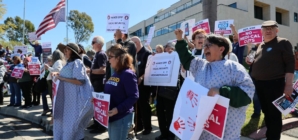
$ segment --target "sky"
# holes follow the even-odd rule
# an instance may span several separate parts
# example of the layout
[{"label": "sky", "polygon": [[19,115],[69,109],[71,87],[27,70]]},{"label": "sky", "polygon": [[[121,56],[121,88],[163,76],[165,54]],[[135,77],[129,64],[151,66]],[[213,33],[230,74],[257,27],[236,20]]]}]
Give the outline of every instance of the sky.
[{"label": "sky", "polygon": [[[76,10],[87,13],[92,19],[94,26],[94,32],[91,36],[88,42],[82,42],[81,44],[86,47],[91,44],[93,36],[103,36],[105,42],[109,41],[113,39],[113,33],[106,32],[106,28],[107,20],[106,16],[109,14],[118,13],[126,13],[130,14],[129,27],[130,27],[156,14],[159,9],[165,9],[169,7],[180,0],[115,0],[68,0],[68,11],[72,10]],[[25,0],[25,19],[31,21],[34,25],[36,30],[43,19],[58,3],[61,0]],[[48,31],[41,36],[41,40],[38,42],[51,42],[53,49],[57,47],[57,44],[62,43],[66,37],[66,22],[61,22],[53,29]],[[24,4],[24,0],[4,0],[2,1],[6,6],[7,11],[3,18],[0,22],[1,25],[7,17],[12,17],[19,16],[23,19]],[[70,42],[75,42],[74,34],[71,28],[68,28],[68,37],[70,40]],[[105,45],[104,48],[105,51]]]}]

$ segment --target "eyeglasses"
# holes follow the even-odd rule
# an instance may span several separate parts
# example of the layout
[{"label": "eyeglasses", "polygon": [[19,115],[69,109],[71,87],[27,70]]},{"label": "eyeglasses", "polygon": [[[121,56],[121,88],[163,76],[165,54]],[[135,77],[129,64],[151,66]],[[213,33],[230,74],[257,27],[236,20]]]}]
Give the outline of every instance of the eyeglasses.
[{"label": "eyeglasses", "polygon": [[108,56],[108,58],[109,60],[113,58],[115,58],[115,56]]},{"label": "eyeglasses", "polygon": [[92,41],[92,45],[93,45],[98,42]]},{"label": "eyeglasses", "polygon": [[205,48],[209,48],[214,44],[210,43],[206,43],[206,44],[202,46]]},{"label": "eyeglasses", "polygon": [[207,37],[203,36],[196,36],[195,39],[205,39]]}]

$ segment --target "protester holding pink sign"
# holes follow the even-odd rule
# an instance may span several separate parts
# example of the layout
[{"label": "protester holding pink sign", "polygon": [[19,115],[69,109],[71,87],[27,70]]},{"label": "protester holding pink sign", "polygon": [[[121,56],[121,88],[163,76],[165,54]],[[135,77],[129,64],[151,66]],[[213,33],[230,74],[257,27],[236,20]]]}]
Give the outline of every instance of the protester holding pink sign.
[{"label": "protester holding pink sign", "polygon": [[242,46],[246,45],[250,42],[251,43],[261,43],[263,40],[261,29],[261,25],[256,25],[258,26],[252,26],[243,28],[238,30],[239,40],[239,45]]},{"label": "protester holding pink sign", "polygon": [[[8,72],[9,76],[10,75],[8,80],[10,87],[11,95],[10,100],[10,104],[6,106],[13,106],[17,107],[21,106],[21,90],[19,84],[17,82],[18,79],[17,78],[20,78],[22,77],[24,71],[19,69],[22,67],[21,62],[21,61],[20,57],[16,56],[14,56],[13,59],[13,64],[10,68]],[[14,77],[18,77],[16,78]],[[19,70],[21,71],[18,71]]]},{"label": "protester holding pink sign", "polygon": [[109,105],[110,110],[108,114],[110,118],[109,119],[108,131],[110,140],[125,140],[127,137],[128,131],[132,124],[133,113],[132,113],[134,109],[133,105],[138,101],[139,95],[137,79],[134,68],[133,63],[133,59],[126,50],[123,49],[121,45],[111,46],[107,52],[109,60],[111,66],[115,71],[114,73],[105,84],[104,93],[110,94],[110,107]]}]

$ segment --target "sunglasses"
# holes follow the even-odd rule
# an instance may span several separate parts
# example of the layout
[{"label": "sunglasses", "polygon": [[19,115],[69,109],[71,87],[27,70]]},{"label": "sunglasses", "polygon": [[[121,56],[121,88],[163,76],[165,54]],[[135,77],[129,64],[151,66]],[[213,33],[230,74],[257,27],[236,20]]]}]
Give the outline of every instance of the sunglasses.
[{"label": "sunglasses", "polygon": [[98,42],[92,41],[92,45],[93,45]]},{"label": "sunglasses", "polygon": [[116,57],[117,56],[108,56],[108,58],[109,60]]}]

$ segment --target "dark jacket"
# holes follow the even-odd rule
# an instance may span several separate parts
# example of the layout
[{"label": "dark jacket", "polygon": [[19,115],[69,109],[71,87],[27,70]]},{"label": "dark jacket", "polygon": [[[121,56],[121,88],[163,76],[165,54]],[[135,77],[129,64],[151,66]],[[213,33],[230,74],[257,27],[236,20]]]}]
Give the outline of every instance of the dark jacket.
[{"label": "dark jacket", "polygon": [[122,45],[123,47],[129,49],[127,50],[129,54],[133,57],[133,64],[137,70],[136,65],[136,47],[134,43],[135,42],[133,42],[129,39],[125,40],[127,41],[122,41],[122,39],[118,39],[117,42],[117,43]]}]

